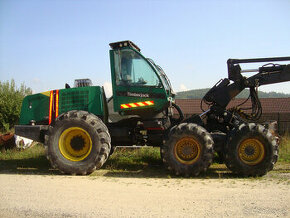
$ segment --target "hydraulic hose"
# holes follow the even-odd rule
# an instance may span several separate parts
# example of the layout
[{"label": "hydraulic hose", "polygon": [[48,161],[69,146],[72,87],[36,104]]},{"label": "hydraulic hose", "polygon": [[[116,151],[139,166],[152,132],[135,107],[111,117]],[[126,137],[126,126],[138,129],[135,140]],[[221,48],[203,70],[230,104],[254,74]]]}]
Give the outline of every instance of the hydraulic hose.
[{"label": "hydraulic hose", "polygon": [[180,107],[174,103],[172,103],[172,106],[178,111],[179,115],[179,119],[177,119],[177,122],[179,122],[183,120],[184,119],[184,115]]}]

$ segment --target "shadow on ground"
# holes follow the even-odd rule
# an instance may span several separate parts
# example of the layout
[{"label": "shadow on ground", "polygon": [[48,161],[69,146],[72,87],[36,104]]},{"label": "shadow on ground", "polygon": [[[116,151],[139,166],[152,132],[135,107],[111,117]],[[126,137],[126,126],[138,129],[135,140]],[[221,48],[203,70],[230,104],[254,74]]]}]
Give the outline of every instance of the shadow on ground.
[{"label": "shadow on ground", "polygon": [[24,174],[49,175],[61,175],[61,173],[57,170],[55,170],[51,168],[49,163],[45,156],[39,156],[39,157],[23,159],[17,160],[19,159],[5,160],[0,160],[0,174]]},{"label": "shadow on ground", "polygon": [[[167,170],[164,167],[161,159],[153,159],[143,160],[139,162],[132,162],[128,159],[127,161],[121,160],[117,158],[112,158],[114,159],[109,159],[106,163],[101,169],[94,172],[89,176],[119,177],[154,178],[179,178],[172,174]],[[0,174],[22,174],[27,175],[31,174],[38,175],[63,175],[60,171],[52,169],[49,162],[45,156],[39,156],[34,158],[5,160],[0,160]],[[195,178],[204,178],[206,177],[211,178],[234,177],[236,176],[231,174],[227,170],[225,166],[220,164],[217,165],[215,164],[206,172]]]},{"label": "shadow on ground", "polygon": [[[121,160],[117,158],[113,158],[108,160],[104,166],[101,169],[94,172],[89,176],[93,177],[97,177],[101,176],[105,177],[122,178],[181,178],[171,173],[165,169],[162,162],[160,158],[150,159],[144,161],[138,162],[133,162]],[[60,171],[52,169],[48,161],[44,155],[33,158],[30,158],[18,160],[0,160],[0,174],[8,174],[39,175],[63,175]],[[232,178],[244,178],[237,175],[233,174],[228,170],[224,164],[219,164],[213,163],[207,172],[203,173],[196,177],[188,177],[194,180],[194,178],[199,179],[209,179]],[[279,163],[275,165],[275,169],[267,174],[267,176],[272,175],[287,174],[287,178],[290,173],[290,163]]]}]

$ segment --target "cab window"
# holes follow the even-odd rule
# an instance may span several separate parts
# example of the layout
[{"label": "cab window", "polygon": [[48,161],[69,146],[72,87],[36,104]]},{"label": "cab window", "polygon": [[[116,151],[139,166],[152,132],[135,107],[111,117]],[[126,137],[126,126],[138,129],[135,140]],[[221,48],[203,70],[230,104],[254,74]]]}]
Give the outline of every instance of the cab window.
[{"label": "cab window", "polygon": [[150,65],[141,55],[134,51],[130,49],[121,49],[123,50],[118,50],[114,52],[115,66],[115,73],[116,85],[143,86],[159,86],[160,84],[159,79],[155,72]]}]

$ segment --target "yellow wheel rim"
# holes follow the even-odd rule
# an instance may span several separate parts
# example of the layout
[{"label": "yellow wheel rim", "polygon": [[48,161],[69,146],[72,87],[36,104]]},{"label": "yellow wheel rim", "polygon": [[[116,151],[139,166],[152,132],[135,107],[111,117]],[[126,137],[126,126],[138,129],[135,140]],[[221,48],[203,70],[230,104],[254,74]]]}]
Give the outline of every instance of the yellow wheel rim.
[{"label": "yellow wheel rim", "polygon": [[239,145],[238,152],[240,160],[244,163],[248,165],[256,165],[260,163],[264,158],[265,154],[265,149],[263,144],[257,139],[253,138],[250,138],[245,140]]},{"label": "yellow wheel rim", "polygon": [[189,165],[194,163],[199,159],[201,151],[200,145],[196,139],[191,137],[185,137],[181,139],[175,144],[174,150],[174,154],[176,158],[179,162],[184,164]]},{"label": "yellow wheel rim", "polygon": [[90,136],[87,131],[81,128],[77,127],[71,127],[62,132],[62,133],[59,139],[59,148],[62,155],[67,159],[71,161],[80,161],[86,158],[90,153],[92,149],[92,141]]}]

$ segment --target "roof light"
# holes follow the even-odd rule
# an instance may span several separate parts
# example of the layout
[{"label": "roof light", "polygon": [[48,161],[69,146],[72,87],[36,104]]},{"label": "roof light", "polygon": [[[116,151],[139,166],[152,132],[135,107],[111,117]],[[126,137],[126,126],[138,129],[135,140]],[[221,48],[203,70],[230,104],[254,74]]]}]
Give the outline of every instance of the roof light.
[{"label": "roof light", "polygon": [[109,44],[112,49],[118,49],[124,47],[130,47],[140,52],[141,50],[137,45],[132,42],[128,40],[124,41],[121,41],[113,43],[111,43]]}]

